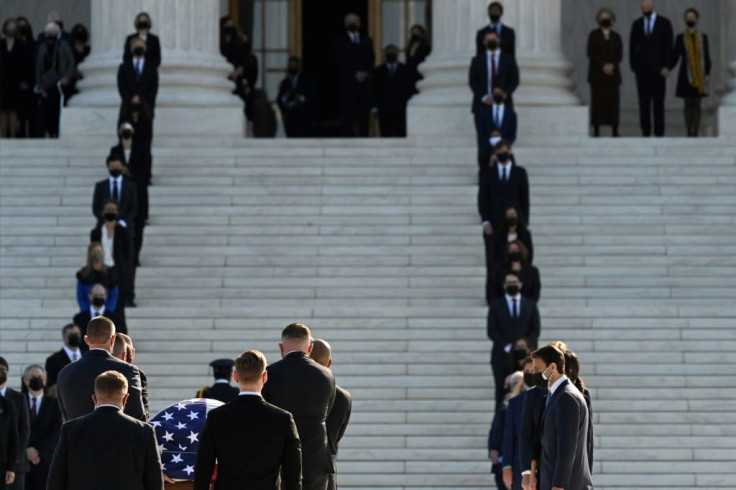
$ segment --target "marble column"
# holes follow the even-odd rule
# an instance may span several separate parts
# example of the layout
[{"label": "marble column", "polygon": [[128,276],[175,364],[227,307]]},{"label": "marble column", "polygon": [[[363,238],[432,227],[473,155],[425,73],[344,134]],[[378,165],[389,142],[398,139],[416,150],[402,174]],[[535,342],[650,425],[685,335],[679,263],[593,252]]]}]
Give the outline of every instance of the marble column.
[{"label": "marble column", "polygon": [[242,101],[231,93],[233,86],[226,78],[231,69],[219,52],[219,2],[208,0],[91,0],[91,54],[79,67],[85,78],[79,84],[80,93],[71,100],[62,117],[62,137],[80,134],[98,134],[114,132],[118,109],[121,102],[117,89],[117,69],[122,60],[123,46],[126,36],[134,30],[133,24],[136,14],[142,11],[148,12],[152,19],[152,32],[159,36],[162,50],[162,63],[159,69],[159,88],[156,106],[155,134],[160,135],[205,135],[242,136],[244,125]]},{"label": "marble column", "polygon": [[[420,68],[425,78],[419,85],[421,93],[409,103],[409,134],[461,132],[472,135],[473,119],[470,110],[472,94],[468,85],[468,71],[471,59],[475,54],[475,37],[477,30],[487,23],[487,0],[434,0],[432,9],[432,54]],[[561,0],[510,0],[504,2],[504,22],[515,29],[517,36],[516,55],[520,70],[520,85],[514,95],[514,103],[520,114],[520,124],[528,135],[536,128],[540,134],[554,129],[547,117],[523,120],[522,115],[532,115],[528,109],[543,109],[536,114],[549,114],[553,109],[559,112],[560,107],[575,108],[575,124],[582,122],[580,101],[573,92],[574,84],[569,76],[574,66],[563,56],[561,41]]]},{"label": "marble column", "polygon": [[721,27],[721,34],[723,54],[722,58],[726,64],[724,71],[724,93],[721,99],[721,105],[718,110],[719,132],[720,136],[728,139],[732,144],[736,144],[736,43],[732,40],[736,39],[736,6],[732,0],[721,0],[720,5]]}]

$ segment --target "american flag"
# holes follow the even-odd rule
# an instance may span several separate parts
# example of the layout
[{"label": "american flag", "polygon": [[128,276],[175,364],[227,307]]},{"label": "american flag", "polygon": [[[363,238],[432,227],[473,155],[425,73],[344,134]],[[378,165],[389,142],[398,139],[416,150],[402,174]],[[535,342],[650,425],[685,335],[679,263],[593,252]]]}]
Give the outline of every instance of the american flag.
[{"label": "american flag", "polygon": [[210,410],[222,405],[224,403],[211,399],[198,398],[179,402],[164,409],[151,419],[150,423],[155,429],[158,444],[163,466],[163,470],[166,475],[176,480],[182,480],[193,481],[195,464],[199,447],[199,437],[202,431],[207,414]]}]

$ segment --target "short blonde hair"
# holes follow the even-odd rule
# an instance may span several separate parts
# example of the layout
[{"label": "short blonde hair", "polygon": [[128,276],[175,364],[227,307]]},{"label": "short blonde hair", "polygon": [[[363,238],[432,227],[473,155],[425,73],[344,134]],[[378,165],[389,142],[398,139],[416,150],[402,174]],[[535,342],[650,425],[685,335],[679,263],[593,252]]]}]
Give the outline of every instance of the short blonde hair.
[{"label": "short blonde hair", "polygon": [[258,381],[266,369],[267,362],[265,355],[261,352],[257,350],[250,350],[242,353],[239,357],[235,359],[235,367],[240,383],[254,383]]},{"label": "short blonde hair", "polygon": [[128,382],[124,375],[117,371],[110,370],[102,373],[96,377],[94,387],[95,395],[99,397],[111,397],[128,394]]},{"label": "short blonde hair", "polygon": [[610,16],[613,23],[617,22],[616,21],[616,17],[615,13],[611,8],[607,7],[601,7],[603,8],[599,9],[596,15],[596,21],[599,21],[602,14],[607,12]]}]

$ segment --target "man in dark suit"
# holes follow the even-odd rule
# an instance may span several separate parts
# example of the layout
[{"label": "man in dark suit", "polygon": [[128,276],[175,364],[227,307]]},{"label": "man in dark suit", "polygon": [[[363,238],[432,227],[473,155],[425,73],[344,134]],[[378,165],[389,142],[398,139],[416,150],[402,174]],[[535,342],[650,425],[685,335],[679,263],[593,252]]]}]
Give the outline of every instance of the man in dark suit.
[{"label": "man in dark suit", "polygon": [[[70,48],[73,48],[75,41],[71,34],[64,30],[64,24],[63,19],[60,13],[52,10],[47,17],[47,21],[50,22],[56,23],[59,27],[57,42],[66,42]],[[36,44],[38,46],[46,42],[46,37],[45,32],[41,31],[37,37]]]},{"label": "man in dark suit", "polygon": [[524,414],[524,407],[527,395],[532,386],[531,382],[532,372],[532,362],[531,358],[526,358],[523,365],[525,389],[516,396],[511,398],[508,402],[506,413],[504,429],[502,449],[501,454],[504,454],[503,463],[503,479],[505,485],[513,490],[522,490],[522,470],[520,444],[522,419]]},{"label": "man in dark suit", "polygon": [[491,156],[493,155],[496,145],[503,140],[507,141],[511,146],[514,142],[517,134],[517,116],[513,108],[505,104],[506,95],[501,88],[495,88],[493,94],[493,104],[491,107],[491,122],[488,143],[478,161],[479,167],[479,172],[482,173],[485,168],[489,166]]},{"label": "man in dark suit", "polygon": [[402,63],[398,62],[399,48],[394,45],[390,45],[385,48],[385,63],[375,68],[373,72],[374,84],[374,99],[373,108],[377,112],[382,137],[406,137],[406,108],[413,89],[410,70]]},{"label": "man in dark suit", "polygon": [[236,399],[240,391],[238,388],[230,385],[230,380],[233,375],[233,367],[236,363],[231,359],[218,359],[213,361],[209,364],[213,369],[213,373],[215,380],[213,385],[209,387],[204,387],[199,390],[196,395],[197,398],[211,398],[222,402],[227,403]]},{"label": "man in dark suit", "polygon": [[85,338],[90,350],[85,353],[80,360],[68,365],[59,373],[58,382],[58,398],[63,418],[66,421],[91,413],[95,408],[91,398],[94,391],[94,379],[102,372],[112,370],[122,373],[128,380],[128,395],[124,413],[139,420],[146,421],[145,411],[142,399],[142,392],[140,375],[137,367],[128,364],[115,358],[111,354],[115,341],[115,325],[110,319],[103,317],[96,317],[89,321]]},{"label": "man in dark suit", "polygon": [[96,183],[93,196],[92,207],[93,215],[97,218],[99,226],[104,223],[103,207],[105,202],[109,200],[114,200],[118,202],[119,219],[119,223],[130,230],[132,232],[137,214],[138,203],[137,190],[135,184],[130,180],[125,178],[122,174],[124,165],[122,158],[119,154],[110,154],[106,160],[106,164],[110,177]]},{"label": "man in dark suit", "polygon": [[133,57],[131,43],[134,38],[141,38],[146,44],[146,58],[156,70],[160,65],[161,61],[161,52],[160,41],[158,37],[150,32],[152,25],[151,19],[147,12],[141,12],[135,17],[134,25],[136,32],[127,36],[125,41],[123,59],[124,63],[131,61]]},{"label": "man in dark suit", "polygon": [[[80,326],[80,333],[83,338],[87,333],[87,326],[92,318],[99,317],[105,317],[111,320],[116,326],[116,330],[127,334],[127,328],[121,315],[116,312],[109,310],[104,306],[107,299],[107,292],[102,284],[95,284],[90,292],[90,297],[91,305],[89,309],[78,313],[73,317],[73,323]],[[83,354],[89,349],[86,343],[82,343],[80,347]]]},{"label": "man in dark suit", "polygon": [[273,489],[278,488],[279,473],[281,477],[281,488],[285,490],[298,490],[302,488],[302,454],[299,434],[292,414],[264,401],[261,392],[269,377],[266,368],[266,357],[255,349],[243,353],[235,361],[236,370],[233,378],[239,385],[239,395],[235,400],[209,412],[201,436],[195,469],[194,490],[209,490],[214,469],[217,461],[217,478],[216,489],[221,490],[233,490],[246,488]]},{"label": "man in dark suit", "polygon": [[25,398],[26,404],[23,408],[29,412],[31,429],[28,444],[25,450],[26,458],[30,463],[29,471],[26,476],[26,489],[31,490],[45,490],[52,457],[57,444],[62,423],[60,410],[56,399],[48,395],[44,390],[46,383],[46,373],[40,365],[30,365],[24,371],[23,382],[29,392]]},{"label": "man in dark suit", "polygon": [[311,79],[302,69],[299,57],[293,56],[289,58],[287,75],[280,84],[277,100],[283,119],[285,131],[288,137],[303,137],[308,136],[311,114],[313,91]]},{"label": "man in dark suit", "polygon": [[548,392],[542,424],[542,455],[539,467],[540,469],[539,490],[559,490],[563,489],[582,490],[593,490],[593,485],[588,461],[587,442],[589,413],[583,396],[568,379],[565,375],[565,362],[563,352],[552,344],[537,350],[531,354],[535,368],[548,383]]},{"label": "man in dark suit", "polygon": [[[95,490],[102,489],[149,490],[163,490],[163,476],[160,455],[153,426],[124,414],[122,410],[129,398],[130,392],[126,376],[114,370],[107,370],[95,376],[93,383],[94,410],[90,413],[65,423],[62,428],[58,445],[54,454],[49,475],[48,490]],[[117,360],[123,367],[128,365]]]},{"label": "man in dark suit", "polygon": [[74,323],[66,324],[62,329],[62,336],[63,344],[61,349],[47,358],[45,364],[45,369],[47,377],[46,385],[50,395],[56,396],[56,385],[58,373],[68,364],[81,358],[82,353],[80,348],[82,343],[82,337],[80,328]]},{"label": "man in dark suit", "polygon": [[350,13],[345,16],[346,33],[338,37],[335,41],[335,51],[340,80],[340,112],[342,132],[343,137],[354,137],[353,126],[354,117],[358,119],[358,136],[367,137],[369,128],[369,116],[371,105],[371,99],[370,74],[374,68],[375,58],[372,40],[359,32],[360,28],[360,17],[356,14]]},{"label": "man in dark suit", "polygon": [[301,442],[303,459],[302,470],[304,490],[327,490],[329,477],[335,470],[329,448],[326,425],[327,416],[332,410],[336,395],[335,380],[330,370],[320,365],[308,357],[313,347],[310,329],[301,323],[293,323],[283,329],[279,346],[283,358],[268,367],[268,382],[262,391],[265,400],[291,413],[294,417]]},{"label": "man in dark suit", "polygon": [[496,403],[501,404],[505,393],[504,381],[507,374],[509,363],[509,354],[514,342],[521,338],[526,338],[530,347],[535,348],[540,334],[540,316],[536,305],[533,301],[522,297],[520,293],[522,284],[518,273],[511,271],[506,274],[504,286],[506,293],[505,297],[495,301],[490,305],[487,323],[487,334],[493,345],[491,356],[491,362],[495,383]]},{"label": "man in dark suit", "polygon": [[[18,445],[16,457],[17,463],[15,471],[16,477],[14,483],[8,486],[8,490],[23,490],[25,485],[25,475],[29,470],[29,463],[26,457],[25,452],[30,433],[30,422],[28,410],[26,410],[26,402],[23,394],[7,386],[7,376],[4,381],[0,382],[0,395],[6,398],[14,407],[14,422],[17,429],[17,441]],[[0,356],[0,366],[4,367],[9,374],[10,371],[9,366],[5,358]]]},{"label": "man in dark suit", "polygon": [[636,75],[636,79],[639,103],[640,121],[643,136],[647,137],[651,135],[651,114],[653,105],[654,125],[654,135],[660,137],[665,135],[664,103],[666,92],[666,81],[673,58],[673,29],[669,20],[653,11],[655,6],[653,0],[642,0],[641,5],[643,16],[633,22],[630,35],[630,65],[632,70]]},{"label": "man in dark suit", "polygon": [[488,138],[493,123],[492,118],[493,93],[496,88],[501,89],[505,95],[505,105],[513,110],[513,93],[519,85],[519,70],[514,56],[507,53],[502,52],[500,38],[494,30],[486,34],[484,40],[486,49],[473,58],[469,72],[469,84],[473,94],[472,111],[475,117],[479,161],[488,150]]},{"label": "man in dark suit", "polygon": [[[113,357],[117,358],[130,365],[134,365],[135,357],[135,350],[132,338],[124,333],[117,332],[115,335],[116,339],[112,353]],[[139,368],[139,373],[141,380],[141,398],[143,403],[146,419],[147,421],[150,417],[149,404],[149,397],[147,387],[147,378],[144,372]]]},{"label": "man in dark suit", "polygon": [[485,49],[484,42],[486,33],[495,32],[500,36],[501,41],[502,51],[515,57],[515,30],[501,23],[501,18],[504,12],[503,5],[499,2],[495,1],[489,4],[488,9],[489,24],[477,32],[476,39],[477,54],[481,54]]},{"label": "man in dark suit", "polygon": [[117,76],[118,90],[123,103],[128,102],[133,102],[136,97],[144,99],[147,103],[152,113],[155,113],[155,105],[159,82],[157,67],[146,58],[146,43],[141,37],[134,37],[130,42],[130,48],[132,53],[132,57],[130,61],[120,64]]},{"label": "man in dark suit", "polygon": [[[350,419],[352,404],[352,397],[348,391],[336,385],[336,393],[334,405],[327,418],[326,423],[329,448],[336,470],[337,466],[337,457],[338,445],[344,434]],[[316,338],[313,342],[313,347],[310,357],[319,364],[329,369],[332,365],[331,352],[331,347],[326,341]],[[337,490],[337,471],[329,476],[328,490]]]},{"label": "man in dark suit", "polygon": [[[17,416],[14,404],[0,393],[0,486],[13,484],[16,478],[16,473],[19,460],[19,455],[22,448],[19,446]],[[8,374],[8,370],[4,365],[0,365],[0,386],[6,385]]]}]

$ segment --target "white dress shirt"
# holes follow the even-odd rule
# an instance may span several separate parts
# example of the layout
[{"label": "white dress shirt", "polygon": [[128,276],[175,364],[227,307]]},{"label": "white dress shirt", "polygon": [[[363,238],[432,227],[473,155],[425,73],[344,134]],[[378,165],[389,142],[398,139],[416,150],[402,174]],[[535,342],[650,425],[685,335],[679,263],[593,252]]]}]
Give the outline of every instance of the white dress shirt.
[{"label": "white dress shirt", "polygon": [[106,225],[101,226],[101,243],[103,248],[104,256],[104,262],[107,267],[114,267],[115,263],[113,255],[114,235],[110,236],[108,234],[108,230]]},{"label": "white dress shirt", "polygon": [[504,117],[505,109],[505,102],[500,104],[494,104],[492,107],[493,110],[492,117],[493,124],[499,127],[502,125]]},{"label": "white dress shirt", "polygon": [[129,165],[132,149],[124,149],[124,153],[125,163]]},{"label": "white dress shirt", "polygon": [[75,354],[76,356],[76,360],[77,360],[81,357],[81,353],[78,347],[76,351],[65,345],[62,346],[62,347],[69,359],[72,363],[75,359]]},{"label": "white dress shirt", "polygon": [[348,31],[348,33],[353,43],[359,44],[360,40],[360,36],[358,32],[352,32]]},{"label": "white dress shirt", "polygon": [[145,59],[144,57],[138,58],[134,57],[133,60],[134,70],[135,68],[136,73],[140,73],[142,74],[144,69],[145,63]]},{"label": "white dress shirt", "polygon": [[104,305],[98,309],[93,305],[91,305],[90,308],[90,312],[91,318],[95,318],[97,316],[103,316],[105,312],[105,307]]},{"label": "white dress shirt", "polygon": [[[516,296],[512,296],[505,294],[509,314],[511,318],[516,318],[515,314],[517,311],[519,316],[521,316],[521,295],[519,292]],[[504,347],[504,351],[509,354],[513,345],[509,343]],[[517,310],[515,311],[513,307],[515,299],[516,305]]]},{"label": "white dress shirt", "polygon": [[215,384],[229,384],[229,380],[227,379],[216,379],[214,383]]},{"label": "white dress shirt", "polygon": [[246,396],[250,395],[251,396],[255,396],[262,397],[261,393],[260,392],[248,391],[241,391],[240,393],[239,391],[239,396]]},{"label": "white dress shirt", "polygon": [[549,397],[551,398],[555,392],[564,381],[568,379],[565,375],[562,375],[554,384],[549,387],[548,386],[549,393]]},{"label": "white dress shirt", "polygon": [[[34,398],[36,398],[36,414],[37,416],[40,411],[41,405],[44,394],[43,395],[43,392]],[[29,409],[34,405],[32,404],[34,396],[29,392],[28,395],[28,403]]]},{"label": "white dress shirt", "polygon": [[653,12],[651,16],[648,18],[645,16],[643,17],[644,21],[644,30],[645,34],[649,35],[653,32],[657,17],[657,16],[656,12]]},{"label": "white dress shirt", "polygon": [[114,183],[117,183],[118,195],[118,200],[120,200],[122,194],[122,190],[123,178],[121,174],[120,176],[116,177],[109,176],[109,181],[110,193],[111,199],[113,195]]},{"label": "white dress shirt", "polygon": [[503,164],[497,161],[497,166],[498,170],[499,180],[506,181],[504,180],[510,179],[512,166],[511,164],[511,160],[509,159],[507,164]]}]

